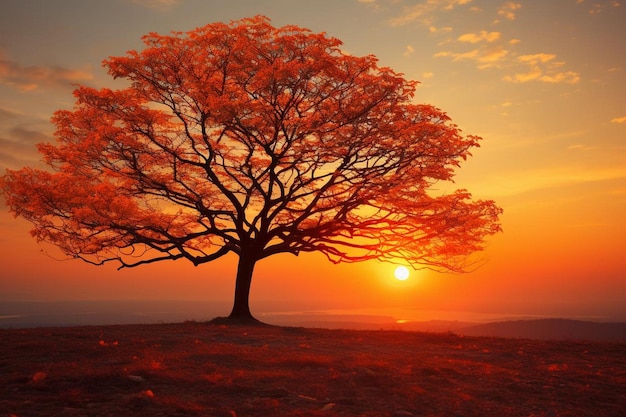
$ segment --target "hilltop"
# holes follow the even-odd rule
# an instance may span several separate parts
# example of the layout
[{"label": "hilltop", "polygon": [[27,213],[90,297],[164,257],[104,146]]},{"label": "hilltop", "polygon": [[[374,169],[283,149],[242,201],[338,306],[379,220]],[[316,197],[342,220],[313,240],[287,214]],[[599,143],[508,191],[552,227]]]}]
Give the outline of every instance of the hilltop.
[{"label": "hilltop", "polygon": [[0,330],[0,386],[4,386],[0,404],[0,416],[175,416],[374,416],[378,417],[445,416],[621,416],[626,405],[623,387],[626,382],[625,343],[554,341],[476,337],[403,331],[332,330],[266,326],[232,326],[187,322],[177,324],[97,326]]}]

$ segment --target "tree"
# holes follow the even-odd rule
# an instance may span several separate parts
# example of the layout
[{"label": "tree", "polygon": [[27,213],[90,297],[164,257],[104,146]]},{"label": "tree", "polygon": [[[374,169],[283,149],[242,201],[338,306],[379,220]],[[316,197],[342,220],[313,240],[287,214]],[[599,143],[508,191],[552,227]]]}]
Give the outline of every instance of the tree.
[{"label": "tree", "polygon": [[452,180],[455,169],[481,138],[463,135],[444,112],[432,106],[412,102],[417,83],[388,68],[378,67],[375,56],[355,57],[340,51],[341,41],[294,26],[274,28],[266,17],[258,16],[229,23],[213,23],[186,33],[174,32],[167,36],[152,33],[144,37],[145,49],[103,61],[112,77],[129,80],[128,87],[117,90],[77,87],[75,108],[54,113],[56,144],[39,144],[39,150],[51,170],[8,170],[1,183],[10,211],[34,223],[33,237],[57,245],[66,255],[98,265],[114,261],[123,269],[159,261],[185,259],[199,266],[232,252],[239,258],[232,318],[253,319],[247,304],[254,267],[259,260],[280,253],[322,252],[333,263],[373,260],[408,263],[414,267],[463,272],[467,255],[482,248],[485,237],[501,231],[498,221],[501,210],[493,201],[473,201],[465,189],[447,194],[433,192],[434,183]]}]

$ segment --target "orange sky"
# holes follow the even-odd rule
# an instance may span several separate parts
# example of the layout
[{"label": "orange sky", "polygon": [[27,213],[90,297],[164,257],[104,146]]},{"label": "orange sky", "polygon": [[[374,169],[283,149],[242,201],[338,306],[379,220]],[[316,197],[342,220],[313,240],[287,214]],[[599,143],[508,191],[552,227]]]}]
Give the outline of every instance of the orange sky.
[{"label": "orange sky", "polygon": [[[261,13],[271,18],[274,25],[294,24],[343,39],[345,50],[356,55],[375,54],[383,64],[421,82],[416,100],[443,108],[465,132],[482,136],[486,140],[458,172],[456,187],[468,188],[476,198],[495,199],[505,211],[502,221],[505,232],[489,240],[482,268],[462,276],[413,271],[408,281],[395,281],[392,266],[373,262],[334,266],[318,255],[282,256],[262,261],[256,269],[250,302],[255,311],[389,308],[469,311],[502,314],[574,316],[600,316],[626,320],[626,53],[626,4],[613,0],[492,1],[488,0],[368,0],[298,1],[253,0],[232,2],[189,0],[124,0],[96,2],[77,0],[6,0],[0,15],[0,170],[38,164],[34,143],[51,140],[52,127],[48,120],[54,110],[73,105],[72,84],[78,83],[98,87],[116,87],[100,65],[102,59],[141,47],[140,36],[152,31],[188,30],[214,21],[227,21]],[[234,284],[235,259],[231,257],[195,268],[183,262],[164,263],[123,271],[71,261],[57,261],[45,255],[28,234],[29,223],[13,220],[4,207],[0,215],[0,300],[170,299],[231,300]]]}]

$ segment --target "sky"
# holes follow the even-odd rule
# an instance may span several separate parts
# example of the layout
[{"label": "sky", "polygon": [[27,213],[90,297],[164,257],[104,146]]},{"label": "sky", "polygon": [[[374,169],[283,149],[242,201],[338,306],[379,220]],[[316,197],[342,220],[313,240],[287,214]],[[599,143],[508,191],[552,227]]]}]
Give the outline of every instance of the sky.
[{"label": "sky", "polygon": [[[53,0],[0,0],[0,172],[25,166],[42,166],[34,144],[53,140],[50,117],[56,109],[72,108],[75,85],[122,88],[101,66],[102,59],[142,47],[141,36],[150,32],[188,31],[211,22],[236,20],[260,14],[270,18],[274,26],[297,25],[341,39],[345,51],[354,55],[374,55],[385,65],[420,83],[415,100],[442,108],[465,133],[484,137],[481,145],[457,172],[455,184],[443,184],[444,189],[466,188],[477,198],[494,200],[503,208],[502,233],[488,239],[479,269],[460,275],[414,270],[406,281],[394,280],[393,265],[376,262],[333,265],[320,255],[280,255],[261,261],[256,268],[251,290],[251,307],[254,311],[353,310],[397,309],[419,318],[422,311],[456,311],[501,315],[578,317],[626,321],[626,25],[626,0],[314,0]],[[38,244],[29,236],[30,224],[22,219],[15,220],[0,200],[0,301],[121,300],[191,300],[228,301],[233,297],[236,259],[230,256],[198,267],[180,261],[154,264],[118,271],[112,266],[97,267],[77,261],[59,260],[53,248]]]}]

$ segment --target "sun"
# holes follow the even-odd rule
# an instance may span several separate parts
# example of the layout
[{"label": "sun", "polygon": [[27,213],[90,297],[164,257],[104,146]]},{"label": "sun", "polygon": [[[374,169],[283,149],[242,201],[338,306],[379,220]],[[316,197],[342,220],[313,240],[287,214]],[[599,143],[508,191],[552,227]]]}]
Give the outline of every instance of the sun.
[{"label": "sun", "polygon": [[396,267],[394,271],[394,277],[398,280],[403,281],[408,279],[409,275],[409,269],[406,267],[401,265],[401,266]]}]

